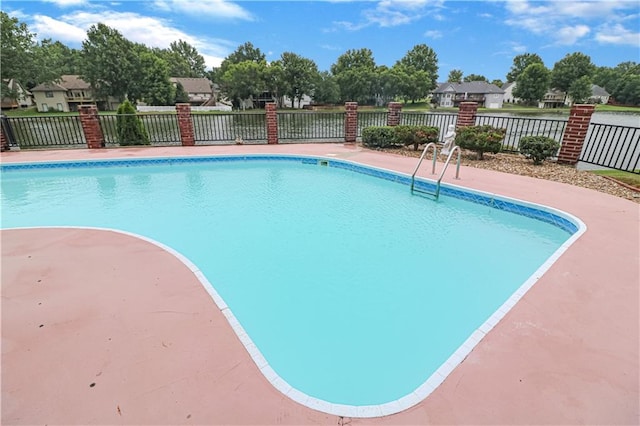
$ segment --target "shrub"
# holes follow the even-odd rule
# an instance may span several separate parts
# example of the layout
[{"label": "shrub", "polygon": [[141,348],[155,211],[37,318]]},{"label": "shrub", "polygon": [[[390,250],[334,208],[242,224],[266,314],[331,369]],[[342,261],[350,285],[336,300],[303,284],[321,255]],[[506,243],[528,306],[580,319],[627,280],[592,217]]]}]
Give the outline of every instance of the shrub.
[{"label": "shrub", "polygon": [[468,126],[459,128],[454,142],[462,148],[474,151],[478,154],[478,159],[482,161],[484,152],[498,153],[502,147],[502,141],[506,134],[506,129],[496,128],[489,125],[483,125],[479,126]]},{"label": "shrub", "polygon": [[417,150],[419,145],[433,142],[437,142],[439,133],[438,127],[401,125],[395,127],[395,143],[397,144],[406,146],[413,145],[415,150]]},{"label": "shrub", "polygon": [[554,157],[560,148],[560,143],[551,138],[543,136],[525,136],[520,139],[519,146],[520,153],[524,155],[528,159],[533,159],[534,165],[539,165],[548,158]]},{"label": "shrub", "polygon": [[134,145],[149,145],[150,143],[148,134],[142,122],[139,117],[137,117],[135,109],[131,103],[126,99],[117,109],[117,117],[116,128],[118,141],[121,146]]},{"label": "shrub", "polygon": [[371,148],[387,148],[393,146],[395,142],[395,134],[394,127],[388,126],[373,126],[364,128],[362,132],[362,141],[364,146]]}]

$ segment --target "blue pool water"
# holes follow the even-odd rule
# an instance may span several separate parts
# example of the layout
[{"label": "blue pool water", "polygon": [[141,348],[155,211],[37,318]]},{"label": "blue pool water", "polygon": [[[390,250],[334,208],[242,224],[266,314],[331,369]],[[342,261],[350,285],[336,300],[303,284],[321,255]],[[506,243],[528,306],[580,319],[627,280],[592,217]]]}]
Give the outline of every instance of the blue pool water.
[{"label": "blue pool water", "polygon": [[[361,406],[388,403],[413,392],[572,235],[577,226],[565,218],[523,207],[529,216],[542,215],[544,221],[448,196],[445,189],[439,201],[411,195],[407,185],[392,181],[402,179],[377,171],[385,180],[346,169],[361,169],[333,159],[326,168],[313,159],[292,158],[276,160],[258,157],[214,162],[209,159],[188,163],[165,160],[151,164],[114,162],[98,167],[59,166],[34,169],[3,167],[1,190],[2,227],[77,226],[113,228],[138,234],[168,245],[190,259],[207,277],[274,370],[286,382],[308,396],[332,403]],[[514,210],[513,204],[497,200],[491,204]]]}]

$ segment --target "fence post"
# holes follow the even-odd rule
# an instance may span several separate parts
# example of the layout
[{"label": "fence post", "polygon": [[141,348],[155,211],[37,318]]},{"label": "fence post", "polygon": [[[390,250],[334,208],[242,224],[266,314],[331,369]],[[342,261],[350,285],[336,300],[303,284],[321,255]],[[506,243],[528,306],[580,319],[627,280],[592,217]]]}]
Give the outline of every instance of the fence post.
[{"label": "fence post", "polygon": [[106,147],[103,134],[99,120],[98,113],[96,105],[81,105],[78,110],[82,129],[87,145],[89,149],[97,149]]},{"label": "fence post", "polygon": [[457,120],[457,127],[464,127],[471,126],[475,125],[476,115],[478,106],[478,102],[462,102],[459,104],[459,108]]},{"label": "fence post", "polygon": [[400,124],[401,116],[402,104],[399,102],[391,102],[388,104],[387,121],[387,126],[397,126]]},{"label": "fence post", "polygon": [[11,142],[10,134],[9,123],[6,115],[2,114],[1,113],[0,118],[1,122],[0,123],[1,128],[0,129],[0,151],[6,151],[10,150]]},{"label": "fence post", "polygon": [[357,114],[358,102],[345,102],[345,143],[352,144],[356,143],[357,131]]},{"label": "fence post", "polygon": [[276,107],[277,109],[277,105],[275,102],[265,103],[266,114],[267,138],[267,144],[278,144],[278,125]]},{"label": "fence post", "polygon": [[569,117],[562,140],[561,147],[558,156],[558,163],[568,164],[573,165],[577,163],[589,128],[591,117],[595,109],[595,105],[585,104],[577,104],[572,106]]},{"label": "fence post", "polygon": [[195,146],[194,128],[191,116],[191,105],[188,103],[177,103],[176,106],[178,124],[182,146]]}]

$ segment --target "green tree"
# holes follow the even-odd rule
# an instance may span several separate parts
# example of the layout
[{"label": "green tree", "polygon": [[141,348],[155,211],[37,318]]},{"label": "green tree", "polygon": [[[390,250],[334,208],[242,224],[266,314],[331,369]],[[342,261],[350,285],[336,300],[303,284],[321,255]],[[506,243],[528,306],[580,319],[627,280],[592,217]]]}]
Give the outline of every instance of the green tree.
[{"label": "green tree", "polygon": [[597,69],[593,79],[594,84],[604,87],[614,99],[618,102],[631,105],[640,105],[640,96],[633,94],[637,92],[637,82],[640,75],[640,64],[630,61],[620,63],[615,67],[601,67]]},{"label": "green tree", "polygon": [[576,53],[568,54],[562,59],[555,63],[551,75],[551,86],[559,90],[566,92],[568,91],[572,83],[584,76],[591,78],[594,74],[597,68],[592,64],[590,56],[577,52]]},{"label": "green tree", "polygon": [[283,107],[283,96],[289,86],[289,82],[286,80],[285,75],[281,61],[277,60],[270,63],[265,70],[264,78],[265,86],[264,90],[270,92],[275,99],[279,108]]},{"label": "green tree", "polygon": [[426,98],[431,91],[436,88],[436,83],[438,76],[438,63],[437,56],[434,50],[425,44],[418,44],[405,54],[405,56],[396,63],[396,66],[401,68],[410,78],[413,84],[412,90],[405,94],[413,101]]},{"label": "green tree", "polygon": [[327,71],[322,71],[317,75],[313,95],[314,102],[324,104],[334,104],[339,102],[340,98],[340,90],[333,76]]},{"label": "green tree", "polygon": [[222,77],[222,91],[228,98],[232,100],[235,106],[238,107],[241,101],[253,97],[258,97],[264,90],[266,85],[265,80],[267,65],[265,61],[258,62],[250,61],[246,61],[235,64],[231,64]]},{"label": "green tree", "polygon": [[484,76],[482,75],[470,74],[466,76],[465,76],[463,81],[465,82],[480,81],[488,82],[488,79]]},{"label": "green tree", "polygon": [[363,104],[371,103],[375,95],[374,90],[375,84],[376,66],[371,49],[364,48],[356,50],[349,50],[339,57],[336,62],[331,67],[331,73],[335,76],[336,82],[340,90],[341,101],[356,101]]},{"label": "green tree", "polygon": [[283,94],[289,97],[292,101],[292,106],[295,99],[297,99],[299,106],[303,95],[312,93],[318,72],[317,66],[313,60],[302,57],[294,53],[288,52],[284,52],[281,56],[280,63],[283,74],[283,79],[286,83]]},{"label": "green tree", "polygon": [[109,95],[123,101],[134,85],[139,72],[136,68],[134,45],[115,29],[109,27],[101,23],[90,27],[87,33],[87,39],[82,42],[82,52],[85,66],[81,77],[92,86],[98,99],[106,99]]},{"label": "green tree", "polygon": [[121,146],[134,145],[149,145],[150,143],[148,134],[140,118],[137,117],[135,109],[131,103],[127,99],[117,108],[116,128],[118,141]]},{"label": "green tree", "polygon": [[196,48],[191,45],[187,42],[182,40],[171,42],[169,49],[155,51],[168,65],[169,69],[169,75],[172,77],[186,77],[197,78],[206,76],[206,67],[204,57],[200,55]]},{"label": "green tree", "polygon": [[450,71],[448,75],[447,82],[451,82],[456,83],[461,82],[463,77],[463,71],[458,69],[454,69]]},{"label": "green tree", "polygon": [[47,69],[46,72],[50,73],[50,78],[45,78],[41,77],[39,82],[52,81],[57,80],[61,75],[76,74],[80,74],[83,68],[82,55],[80,50],[71,48],[58,41],[53,41],[50,39],[43,39],[36,48],[34,56],[39,66]]},{"label": "green tree", "polygon": [[640,75],[628,74],[630,75],[625,76],[616,87],[614,94],[615,100],[623,104],[640,106]]},{"label": "green tree", "polygon": [[258,63],[262,62],[266,62],[266,56],[261,52],[259,48],[254,47],[252,43],[248,42],[245,42],[223,60],[220,67],[216,72],[218,79],[222,78],[231,65],[241,63],[247,61]]},{"label": "green tree", "polygon": [[502,87],[504,84],[505,83],[501,80],[499,79],[495,79],[491,81],[491,84],[493,84],[497,86],[498,87]]},{"label": "green tree", "polygon": [[175,98],[174,102],[177,103],[188,103],[189,101],[189,97],[183,86],[179,81],[176,85],[175,92]]},{"label": "green tree", "polygon": [[572,83],[569,88],[567,93],[571,98],[574,104],[586,102],[592,94],[592,85],[590,77],[585,75],[581,77]]},{"label": "green tree", "polygon": [[506,82],[515,82],[522,72],[530,65],[536,63],[544,65],[542,58],[538,55],[534,53],[527,53],[515,56],[513,60],[513,64],[509,72],[506,76]]},{"label": "green tree", "polygon": [[514,97],[519,98],[526,103],[531,104],[536,102],[542,99],[549,88],[550,76],[550,72],[542,63],[534,62],[526,68],[519,75],[516,81],[516,85],[513,91]]},{"label": "green tree", "polygon": [[130,90],[129,95],[135,100],[141,100],[150,105],[173,105],[176,96],[174,86],[170,81],[169,72],[169,68],[166,62],[147,49],[139,53],[137,57],[137,64],[139,73],[135,81],[137,87],[135,93]]},{"label": "green tree", "polygon": [[11,17],[6,13],[0,10],[0,74],[2,79],[0,92],[2,97],[8,97],[14,99],[18,95],[8,89],[4,80],[13,78],[25,84],[29,81],[36,80],[33,58],[34,50],[36,46],[35,39],[35,34],[31,33],[26,24],[21,22],[16,18]]}]

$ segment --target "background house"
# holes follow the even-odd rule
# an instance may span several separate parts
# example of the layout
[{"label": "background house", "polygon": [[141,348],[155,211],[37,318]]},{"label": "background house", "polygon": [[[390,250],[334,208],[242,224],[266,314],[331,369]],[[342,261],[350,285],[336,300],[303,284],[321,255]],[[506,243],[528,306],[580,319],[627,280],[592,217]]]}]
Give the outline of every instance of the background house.
[{"label": "background house", "polygon": [[603,88],[599,86],[594,84],[592,87],[592,95],[589,99],[588,103],[601,104],[607,104],[610,98],[610,94]]},{"label": "background house", "polygon": [[454,82],[441,83],[433,92],[433,101],[437,106],[444,107],[457,107],[460,102],[469,101],[477,102],[482,106],[486,108],[502,108],[504,91],[500,88],[493,84],[482,81],[472,81],[474,82],[452,83]]},{"label": "background house", "polygon": [[505,103],[512,103],[510,104],[518,103],[522,100],[513,96],[513,91],[516,87],[517,83],[515,82],[507,82],[509,83],[505,83],[502,87],[503,92],[504,90],[503,101]]},{"label": "background house", "polygon": [[52,110],[66,112],[78,110],[79,106],[89,104],[97,104],[99,109],[104,110],[116,110],[119,104],[117,99],[110,97],[105,101],[96,99],[93,90],[89,84],[77,75],[62,75],[58,83],[43,83],[38,85],[32,89],[35,104],[39,112],[46,112]]},{"label": "background house", "polygon": [[28,91],[18,82],[14,79],[6,79],[2,81],[7,87],[11,91],[15,94],[15,98],[9,97],[2,98],[0,106],[3,109],[25,108],[33,105],[32,94]]},{"label": "background house", "polygon": [[189,103],[194,106],[215,106],[215,96],[212,82],[206,78],[171,77],[170,80],[176,87],[179,82],[189,97]]}]

